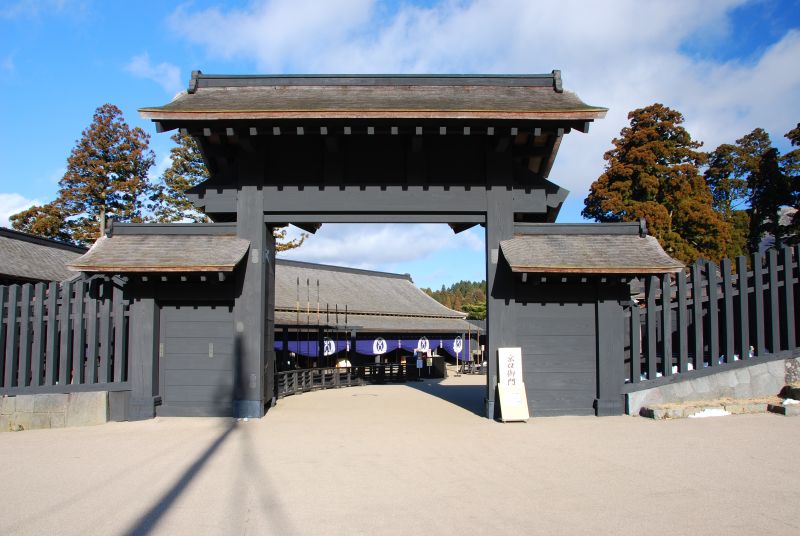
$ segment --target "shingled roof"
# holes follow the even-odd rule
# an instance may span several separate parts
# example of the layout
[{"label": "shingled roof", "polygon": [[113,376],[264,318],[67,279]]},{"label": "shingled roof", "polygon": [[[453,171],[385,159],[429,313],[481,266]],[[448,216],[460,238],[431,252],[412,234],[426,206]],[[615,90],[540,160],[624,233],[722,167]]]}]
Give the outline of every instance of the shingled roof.
[{"label": "shingled roof", "polygon": [[512,239],[501,241],[500,247],[513,272],[607,274],[647,274],[677,272],[683,269],[684,265],[668,255],[655,238],[639,232],[639,224],[622,224],[550,225],[546,228],[533,224]]},{"label": "shingled roof", "polygon": [[122,234],[101,237],[85,255],[68,263],[70,270],[89,272],[106,272],[129,273],[152,272],[202,272],[213,271],[230,272],[246,253],[249,247],[249,241],[230,235],[207,235]]},{"label": "shingled roof", "polygon": [[261,119],[349,119],[386,118],[473,119],[547,119],[590,120],[604,117],[607,109],[586,104],[573,93],[562,89],[560,71],[537,75],[347,75],[341,76],[307,75],[251,76],[207,75],[195,70],[188,90],[164,106],[139,109],[142,117],[156,120]]},{"label": "shingled roof", "polygon": [[84,248],[0,227],[0,281],[62,281],[74,277],[75,273],[67,269],[65,265],[86,252]]},{"label": "shingled roof", "polygon": [[[280,324],[296,324],[299,317],[301,325],[309,320],[316,325],[318,303],[320,312],[320,323],[345,325],[345,306],[347,306],[347,325],[358,326],[360,331],[381,331],[404,332],[422,331],[437,332],[465,332],[471,329],[464,319],[466,314],[445,307],[416,287],[409,275],[354,269],[278,259],[276,263],[275,308],[275,323]],[[317,295],[317,281],[319,281],[319,299]],[[338,305],[338,319],[335,311]],[[307,309],[312,312],[307,316]]]}]

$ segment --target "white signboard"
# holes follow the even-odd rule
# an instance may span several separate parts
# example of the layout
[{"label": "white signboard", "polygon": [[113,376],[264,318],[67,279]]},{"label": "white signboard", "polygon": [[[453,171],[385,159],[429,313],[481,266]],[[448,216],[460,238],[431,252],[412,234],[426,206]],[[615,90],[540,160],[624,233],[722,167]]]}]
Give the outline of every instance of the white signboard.
[{"label": "white signboard", "polygon": [[463,347],[463,342],[462,338],[459,336],[454,339],[453,346],[453,348],[456,354],[458,354],[462,351]]},{"label": "white signboard", "polygon": [[529,418],[529,413],[525,388],[522,371],[521,348],[517,347],[498,349],[498,365],[499,379],[498,386],[501,421],[523,421]]}]

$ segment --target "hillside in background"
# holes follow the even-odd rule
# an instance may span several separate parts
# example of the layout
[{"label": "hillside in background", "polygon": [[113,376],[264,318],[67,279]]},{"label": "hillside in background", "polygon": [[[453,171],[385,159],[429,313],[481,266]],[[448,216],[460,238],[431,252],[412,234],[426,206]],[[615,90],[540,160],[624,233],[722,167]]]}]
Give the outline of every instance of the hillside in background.
[{"label": "hillside in background", "polygon": [[468,318],[481,320],[486,318],[486,282],[460,281],[448,287],[443,286],[440,290],[434,291],[429,288],[421,289],[440,303],[452,309],[468,313]]}]

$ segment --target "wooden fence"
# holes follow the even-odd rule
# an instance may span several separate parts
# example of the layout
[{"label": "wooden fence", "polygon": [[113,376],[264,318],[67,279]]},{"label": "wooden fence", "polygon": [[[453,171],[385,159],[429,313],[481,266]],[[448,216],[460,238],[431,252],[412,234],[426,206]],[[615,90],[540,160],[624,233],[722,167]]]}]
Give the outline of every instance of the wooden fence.
[{"label": "wooden fence", "polygon": [[0,394],[59,393],[89,390],[113,390],[124,389],[128,380],[128,353],[129,309],[121,290],[111,281],[89,281],[80,280],[64,283],[43,283],[0,286]]},{"label": "wooden fence", "polygon": [[755,254],[751,257],[749,269],[747,257],[737,257],[734,268],[728,258],[718,266],[713,263],[700,261],[689,267],[688,272],[646,277],[643,302],[631,306],[626,313],[627,320],[625,358],[625,375],[626,391],[646,388],[657,378],[728,365],[736,361],[788,354],[797,351],[799,327],[797,316],[799,247],[784,247],[780,252],[771,248],[765,255]]},{"label": "wooden fence", "polygon": [[302,369],[281,372],[277,373],[278,398],[313,390],[362,385],[373,383],[400,382],[409,380],[409,367],[404,364],[372,364],[363,366],[343,367],[337,367]]}]

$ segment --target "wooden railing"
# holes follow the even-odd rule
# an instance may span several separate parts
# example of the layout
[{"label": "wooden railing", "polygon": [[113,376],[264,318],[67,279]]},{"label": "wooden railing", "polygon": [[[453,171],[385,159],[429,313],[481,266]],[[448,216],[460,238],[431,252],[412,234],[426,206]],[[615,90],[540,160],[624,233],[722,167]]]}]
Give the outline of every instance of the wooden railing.
[{"label": "wooden railing", "polygon": [[279,372],[277,378],[278,398],[313,390],[344,387],[379,383],[408,381],[410,368],[403,364],[371,364],[362,366],[301,369]]},{"label": "wooden railing", "polygon": [[648,277],[645,282],[644,302],[629,307],[625,362],[625,391],[641,389],[658,378],[729,365],[739,361],[790,355],[798,350],[798,281],[799,247],[786,247],[780,250],[769,250],[766,255],[755,254],[751,257],[749,271],[747,257],[737,257],[734,272],[730,259],[724,259],[719,266],[709,262],[699,262],[692,265],[688,272]]},{"label": "wooden railing", "polygon": [[115,390],[124,388],[128,379],[128,357],[129,309],[121,290],[110,281],[96,281],[92,298],[89,291],[90,282],[80,280],[66,283],[43,283],[0,286],[0,394],[57,393],[90,390]]}]

